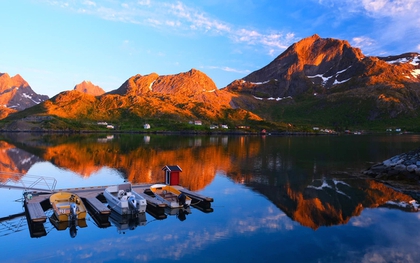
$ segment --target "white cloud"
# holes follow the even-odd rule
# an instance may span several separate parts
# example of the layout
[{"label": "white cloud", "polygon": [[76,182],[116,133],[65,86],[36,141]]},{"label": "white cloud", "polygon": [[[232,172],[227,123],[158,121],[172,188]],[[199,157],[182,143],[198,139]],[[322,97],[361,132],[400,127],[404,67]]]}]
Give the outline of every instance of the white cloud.
[{"label": "white cloud", "polygon": [[355,46],[361,48],[362,50],[366,50],[375,45],[376,45],[376,41],[366,36],[360,36],[358,37],[354,37],[351,42],[352,46]]},{"label": "white cloud", "polygon": [[329,8],[333,8],[342,10],[346,10],[352,13],[358,13],[362,12],[376,17],[387,17],[402,16],[407,15],[407,11],[408,12],[414,13],[419,10],[419,0],[344,0],[340,1],[332,0],[318,0],[318,3]]},{"label": "white cloud", "polygon": [[[420,0],[345,0],[341,1],[329,0],[318,0],[318,3],[324,6],[329,7],[331,12],[336,12],[341,15],[336,16],[337,21],[343,24],[351,21],[351,19],[367,19],[367,26],[373,28],[368,32],[369,38],[365,36],[367,42],[363,41],[358,41],[356,37],[353,42],[358,43],[361,49],[368,48],[375,53],[383,52],[387,49],[396,50],[412,50],[416,47],[416,43],[420,41],[420,15]],[[399,43],[403,42],[404,46]]]},{"label": "white cloud", "polygon": [[235,42],[247,45],[260,45],[266,48],[267,53],[278,52],[284,49],[297,40],[292,32],[283,33],[281,32],[262,32],[258,30],[245,28],[227,23],[216,18],[212,18],[209,14],[195,8],[188,6],[180,1],[174,3],[170,2],[143,0],[132,0],[121,3],[118,1],[110,1],[96,2],[89,0],[77,0],[69,1],[67,6],[63,6],[59,1],[44,0],[51,5],[55,5],[78,12],[99,17],[106,20],[137,24],[166,30],[169,25],[172,33],[177,31],[191,34],[196,33],[223,36],[230,39]]},{"label": "white cloud", "polygon": [[178,27],[182,24],[178,21],[167,21],[164,23],[168,26],[174,27]]},{"label": "white cloud", "polygon": [[[374,19],[382,19],[386,18],[395,21],[406,21],[405,27],[420,27],[418,13],[420,10],[420,0],[345,0],[341,1],[325,0],[319,0],[318,3],[322,5],[327,6],[337,11],[346,12],[347,14],[342,17],[348,18],[349,16],[362,14],[370,17]],[[389,24],[393,23],[389,20]]]},{"label": "white cloud", "polygon": [[148,6],[151,4],[150,0],[141,0],[137,2],[139,5],[143,5]]},{"label": "white cloud", "polygon": [[418,46],[417,44],[417,48],[416,46],[417,50],[419,50],[420,52],[420,44]]},{"label": "white cloud", "polygon": [[387,0],[364,0],[363,3],[364,8],[368,11],[375,12],[379,11],[384,8],[387,2]]},{"label": "white cloud", "polygon": [[365,10],[371,14],[377,16],[403,16],[407,14],[407,12],[414,12],[419,9],[418,5],[420,4],[418,0],[362,0],[362,5]]},{"label": "white cloud", "polygon": [[225,67],[215,66],[207,66],[209,67],[205,67],[211,69],[216,69],[228,72],[230,72],[242,74],[247,74],[251,72],[248,70],[242,70],[236,69],[229,67],[223,66]]},{"label": "white cloud", "polygon": [[92,1],[86,0],[86,2],[85,0],[83,4],[90,6],[96,6],[96,3]]}]

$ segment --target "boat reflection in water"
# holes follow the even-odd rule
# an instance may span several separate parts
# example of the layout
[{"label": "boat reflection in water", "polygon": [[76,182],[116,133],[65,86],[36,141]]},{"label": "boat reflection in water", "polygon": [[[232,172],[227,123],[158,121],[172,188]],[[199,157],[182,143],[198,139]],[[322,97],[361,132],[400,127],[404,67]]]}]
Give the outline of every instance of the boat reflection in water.
[{"label": "boat reflection in water", "polygon": [[190,207],[185,207],[187,208],[165,208],[165,214],[169,216],[174,216],[181,221],[185,221],[187,219],[187,215],[189,215],[192,213]]},{"label": "boat reflection in water", "polygon": [[114,210],[111,210],[111,213],[109,219],[111,222],[117,229],[120,234],[125,234],[125,231],[130,230],[130,231],[134,230],[139,226],[145,226],[147,222],[146,215],[143,211],[143,213],[125,214],[123,215],[119,213]]},{"label": "boat reflection in water", "polygon": [[88,227],[87,226],[86,220],[85,218],[81,219],[77,219],[69,221],[59,221],[54,213],[53,215],[49,217],[49,220],[54,227],[59,231],[61,231],[66,230],[68,227],[71,238],[77,237],[76,236],[78,231],[77,227],[82,228]]}]

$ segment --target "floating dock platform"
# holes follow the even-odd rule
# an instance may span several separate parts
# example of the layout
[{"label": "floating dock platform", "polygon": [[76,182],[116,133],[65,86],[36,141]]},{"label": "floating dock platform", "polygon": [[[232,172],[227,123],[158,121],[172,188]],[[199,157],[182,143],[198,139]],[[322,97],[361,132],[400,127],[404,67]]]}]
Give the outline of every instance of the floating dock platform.
[{"label": "floating dock platform", "polygon": [[[49,200],[50,195],[55,192],[65,191],[77,194],[82,199],[88,209],[89,214],[97,221],[103,222],[105,226],[111,211],[106,205],[106,200],[103,195],[103,193],[108,186],[98,186],[94,187],[88,187],[59,189],[51,192],[45,191],[27,191],[24,195],[24,205],[27,217],[28,223],[35,224],[43,224],[47,219],[45,212],[46,211],[51,208]],[[154,197],[152,192],[150,189],[151,184],[143,184],[139,185],[133,184],[132,189],[145,198],[147,202],[147,212],[157,219],[162,219],[166,218],[165,209],[167,209],[167,205]],[[204,212],[213,212],[210,203],[213,202],[213,198],[198,194],[180,186],[174,186],[183,193],[188,196],[193,200],[192,206]]]}]

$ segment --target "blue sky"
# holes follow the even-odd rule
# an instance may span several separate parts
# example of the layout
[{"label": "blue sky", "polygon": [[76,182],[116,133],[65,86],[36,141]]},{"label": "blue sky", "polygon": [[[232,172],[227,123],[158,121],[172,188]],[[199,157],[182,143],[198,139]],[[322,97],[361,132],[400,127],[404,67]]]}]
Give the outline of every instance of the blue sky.
[{"label": "blue sky", "polygon": [[65,1],[45,0],[5,0],[0,2],[0,18],[2,39],[0,43],[0,72],[11,75],[20,74],[31,86],[35,92],[51,97],[63,91],[73,89],[76,84],[88,80],[108,91],[116,89],[129,78],[137,74],[146,75],[154,72],[160,75],[177,74],[195,68],[207,74],[216,84],[218,88],[223,88],[231,82],[265,66],[292,44],[315,33],[324,38],[335,38],[349,41],[353,46],[361,48],[364,54],[376,56],[395,55],[407,52],[420,52],[420,0],[292,0],[184,0],[180,1],[154,0],[69,0]]}]

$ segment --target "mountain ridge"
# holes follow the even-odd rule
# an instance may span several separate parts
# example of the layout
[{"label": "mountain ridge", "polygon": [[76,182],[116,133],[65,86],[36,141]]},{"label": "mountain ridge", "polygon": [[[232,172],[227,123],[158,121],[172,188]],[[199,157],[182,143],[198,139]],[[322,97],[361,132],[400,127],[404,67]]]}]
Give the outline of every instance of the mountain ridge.
[{"label": "mountain ridge", "polygon": [[100,87],[96,85],[89,81],[84,81],[80,83],[76,85],[75,84],[74,90],[84,93],[96,96],[99,96],[105,93],[105,91]]},{"label": "mountain ridge", "polygon": [[239,80],[235,80],[222,89],[218,89],[212,79],[202,72],[195,69],[177,74],[160,76],[156,73],[145,75],[138,74],[129,78],[117,89],[98,95],[92,96],[86,92],[84,96],[69,92],[62,92],[42,103],[43,106],[32,110],[30,114],[50,115],[77,120],[98,120],[102,119],[117,121],[122,118],[148,120],[164,119],[179,123],[197,119],[204,120],[206,124],[227,122],[235,126],[254,125],[279,129],[301,125],[327,125],[339,129],[345,129],[349,126],[365,126],[372,121],[385,125],[387,121],[406,118],[414,121],[420,118],[420,55],[415,52],[409,52],[399,55],[385,57],[365,56],[359,48],[352,47],[348,41],[330,38],[323,38],[315,34],[293,44],[266,66],[251,73]]},{"label": "mountain ridge", "polygon": [[[372,56],[364,56],[359,48],[354,48],[345,40],[339,40],[331,38],[321,38],[317,35],[313,35],[292,45],[270,63],[264,67],[251,73],[238,81],[234,81],[225,88],[228,90],[251,90],[257,88],[259,92],[265,92],[267,96],[281,97],[297,95],[306,91],[310,88],[329,89],[335,85],[344,83],[356,77],[364,78],[357,84],[364,84],[373,85],[376,81],[367,82],[366,77],[373,77],[380,74],[384,67],[391,67],[390,63],[386,63],[387,58],[380,58]],[[394,65],[397,70],[389,70],[385,73],[396,73],[402,75],[406,75],[418,65],[418,63],[406,66],[399,64]],[[388,57],[388,60],[399,58],[405,56],[411,55],[413,60],[417,61],[419,57],[419,53],[411,52],[404,55],[394,56]],[[380,77],[384,80],[388,79],[383,73]],[[414,82],[420,82],[419,78],[411,80]],[[399,78],[394,75],[393,78]],[[383,62],[387,64],[380,64]]]}]

